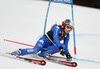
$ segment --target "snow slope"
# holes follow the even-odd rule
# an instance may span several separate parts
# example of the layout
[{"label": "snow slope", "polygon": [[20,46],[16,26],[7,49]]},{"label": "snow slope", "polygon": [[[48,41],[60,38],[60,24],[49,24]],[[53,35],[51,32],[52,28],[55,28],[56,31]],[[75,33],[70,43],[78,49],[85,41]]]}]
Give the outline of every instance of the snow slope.
[{"label": "snow slope", "polygon": [[[64,68],[73,69],[99,69],[100,67],[100,53],[99,55],[100,49],[99,42],[100,44],[100,30],[99,32],[100,26],[100,9],[97,9],[85,7],[74,5],[74,11],[75,25],[76,39],[77,53],[76,57],[73,53],[73,42],[72,31],[71,34],[69,45],[69,50],[73,57],[73,60],[77,62],[78,64],[77,68],[69,67],[53,63],[47,61],[47,62],[46,66],[42,66],[34,64],[27,63],[25,62],[12,59],[1,56],[0,57],[0,69],[39,69],[66,69]],[[21,45],[5,42],[4,39],[8,39],[29,44],[35,45],[36,41],[42,36],[43,32],[44,25],[46,13],[47,11],[48,2],[46,1],[25,0],[24,0],[0,0],[0,52],[4,53],[7,52],[11,52],[20,48],[29,48],[29,47]],[[71,19],[71,13],[70,4],[66,4],[54,3],[52,1],[48,17],[47,26],[46,31],[48,31],[53,24],[58,23],[56,24],[61,24],[63,20],[64,20],[67,18]],[[57,55],[59,55],[58,53]]]}]

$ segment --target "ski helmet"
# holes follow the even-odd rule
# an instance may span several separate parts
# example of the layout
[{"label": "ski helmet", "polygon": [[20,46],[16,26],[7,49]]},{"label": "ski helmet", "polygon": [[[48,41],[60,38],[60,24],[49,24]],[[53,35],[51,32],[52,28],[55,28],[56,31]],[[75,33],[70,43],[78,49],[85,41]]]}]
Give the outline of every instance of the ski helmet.
[{"label": "ski helmet", "polygon": [[70,19],[66,19],[66,20],[62,22],[62,29],[63,29],[67,26],[65,25],[70,25]]}]

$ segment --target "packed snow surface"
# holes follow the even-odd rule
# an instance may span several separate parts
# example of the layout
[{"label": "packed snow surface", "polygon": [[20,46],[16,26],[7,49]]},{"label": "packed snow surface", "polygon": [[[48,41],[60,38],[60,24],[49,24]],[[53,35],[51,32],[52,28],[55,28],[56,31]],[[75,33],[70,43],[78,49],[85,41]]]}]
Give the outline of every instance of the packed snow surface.
[{"label": "packed snow surface", "polygon": [[[54,63],[47,61],[46,65],[44,66],[33,64],[21,61],[0,56],[0,69],[99,69],[100,67],[100,9],[91,8],[80,6],[74,5],[74,18],[75,24],[76,42],[77,54],[75,57],[74,53],[73,36],[72,37],[73,32],[69,33],[71,34],[69,44],[69,50],[71,54],[73,57],[73,61],[76,61],[78,64],[78,66],[74,68]],[[4,39],[7,39],[16,41],[33,45],[35,45],[36,41],[43,35],[44,26],[46,15],[48,4],[49,3],[48,1],[28,0],[0,0],[0,53],[11,52],[19,49],[20,48],[32,48],[30,47],[17,44],[11,43],[4,41]],[[71,16],[71,6],[70,4],[66,4],[56,3],[52,2],[51,4],[49,13],[47,23],[46,31],[48,31],[53,24],[58,23],[56,24],[61,24],[63,20],[67,19],[72,19]],[[59,56],[61,56],[58,54],[54,54]]]}]

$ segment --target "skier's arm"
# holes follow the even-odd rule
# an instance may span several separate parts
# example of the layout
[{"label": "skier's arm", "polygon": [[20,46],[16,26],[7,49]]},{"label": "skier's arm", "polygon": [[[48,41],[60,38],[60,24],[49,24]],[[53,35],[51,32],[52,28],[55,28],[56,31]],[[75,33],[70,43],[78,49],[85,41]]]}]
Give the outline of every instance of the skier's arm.
[{"label": "skier's arm", "polygon": [[64,43],[66,47],[65,48],[66,54],[69,53],[68,47],[69,37],[70,36],[69,33],[67,37],[64,41]]},{"label": "skier's arm", "polygon": [[54,26],[52,30],[53,32],[53,38],[57,46],[60,47],[61,45],[59,38],[60,27],[58,26]]}]

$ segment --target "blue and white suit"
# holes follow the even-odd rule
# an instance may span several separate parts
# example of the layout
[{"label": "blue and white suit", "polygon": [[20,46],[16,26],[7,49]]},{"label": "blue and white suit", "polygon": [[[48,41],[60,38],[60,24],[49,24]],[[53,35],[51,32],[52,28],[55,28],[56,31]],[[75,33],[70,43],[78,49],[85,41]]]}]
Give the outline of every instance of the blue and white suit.
[{"label": "blue and white suit", "polygon": [[[65,33],[63,34],[64,31],[63,30],[61,27],[62,26],[56,25],[54,26],[53,27],[53,28],[40,38],[37,42],[35,46],[37,46],[43,48],[47,48],[47,49],[59,51],[59,48],[61,45],[66,52],[66,54],[69,53],[68,46],[69,37],[70,35]],[[55,53],[56,53],[56,52],[45,50],[38,48],[34,48],[36,47],[32,48],[22,49],[23,54],[21,55],[31,54],[35,54],[39,52],[39,51],[44,52],[39,55],[46,56],[45,52],[46,53],[51,54],[51,55]],[[59,42],[62,40],[63,40],[63,43]]]}]

